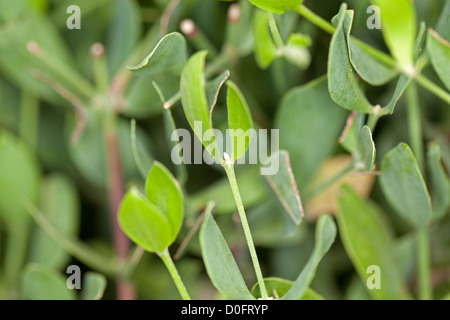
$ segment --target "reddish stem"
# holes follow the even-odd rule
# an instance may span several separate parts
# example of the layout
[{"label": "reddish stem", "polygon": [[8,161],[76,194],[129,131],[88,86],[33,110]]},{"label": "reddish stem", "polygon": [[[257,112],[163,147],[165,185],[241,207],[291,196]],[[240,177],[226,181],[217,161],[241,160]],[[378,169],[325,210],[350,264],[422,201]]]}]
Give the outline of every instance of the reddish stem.
[{"label": "reddish stem", "polygon": [[[117,134],[113,131],[106,132],[107,159],[109,183],[108,190],[109,194],[110,216],[113,240],[114,249],[116,257],[122,262],[126,261],[128,259],[130,251],[130,244],[128,239],[121,229],[119,225],[117,217],[120,203],[124,193],[122,171],[120,157],[119,144]],[[117,298],[120,300],[135,300],[135,293],[133,284],[129,281],[117,276]]]}]

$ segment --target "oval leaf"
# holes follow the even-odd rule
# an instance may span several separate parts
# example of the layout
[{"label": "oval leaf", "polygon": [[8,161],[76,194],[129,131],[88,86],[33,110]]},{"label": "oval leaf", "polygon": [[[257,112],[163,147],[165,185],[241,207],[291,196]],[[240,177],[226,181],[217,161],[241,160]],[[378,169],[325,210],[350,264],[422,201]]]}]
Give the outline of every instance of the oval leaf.
[{"label": "oval leaf", "polygon": [[358,145],[356,155],[356,168],[360,169],[366,172],[371,172],[373,168],[375,161],[375,146],[370,128],[368,126],[364,126],[361,131]]},{"label": "oval leaf", "polygon": [[151,203],[166,217],[170,227],[171,236],[170,239],[171,244],[176,238],[182,225],[184,213],[183,197],[181,189],[178,183],[169,170],[160,163],[155,161],[149,173],[146,183],[146,198]]},{"label": "oval leaf", "polygon": [[252,26],[254,39],[254,49],[256,62],[260,68],[265,69],[270,66],[273,61],[277,56],[277,50],[276,46],[273,41],[272,37],[269,30],[269,26],[268,17],[266,13],[260,10],[255,10],[253,17],[253,21]]},{"label": "oval leaf", "polygon": [[433,66],[440,78],[450,91],[450,43],[433,30],[429,29],[428,43],[427,47],[431,60]]},{"label": "oval leaf", "polygon": [[295,10],[299,8],[303,1],[304,0],[249,0],[251,3],[260,8],[269,11],[280,14],[285,12],[287,10]]},{"label": "oval leaf", "polygon": [[374,265],[379,267],[382,273],[380,289],[369,290],[369,293],[376,299],[405,299],[405,289],[401,280],[402,278],[395,260],[395,254],[393,250],[393,242],[386,226],[381,219],[380,215],[374,207],[362,199],[348,186],[343,186],[339,201],[339,210],[337,216],[340,234],[345,248],[356,269],[364,284],[366,283],[370,274],[367,273],[368,267]]},{"label": "oval leaf", "polygon": [[[304,86],[293,89],[286,94],[283,98],[276,117],[275,127],[280,129],[280,148],[287,150],[290,155],[293,170],[296,180],[301,192],[312,177],[322,161],[324,161],[335,150],[340,133],[345,124],[346,112],[331,100],[328,93],[326,78],[322,77]],[[307,154],[304,150],[308,150]]]},{"label": "oval leaf", "polygon": [[351,65],[349,56],[348,43],[349,36],[353,19],[353,11],[346,10],[346,5],[343,4],[339,13],[333,20],[338,20],[337,28],[333,35],[330,46],[328,61],[328,82],[330,95],[333,100],[342,107],[349,110],[366,113],[373,113],[373,107],[361,91]]},{"label": "oval leaf", "polygon": [[171,244],[172,234],[172,228],[166,216],[160,212],[159,208],[154,205],[145,198],[137,189],[133,187],[127,193],[121,203],[118,217],[120,226],[126,235],[133,241],[145,249],[150,252],[162,252]]},{"label": "oval leaf", "polygon": [[106,286],[107,280],[102,274],[94,272],[86,272],[83,278],[83,285],[82,300],[100,300],[103,296]]},{"label": "oval leaf", "polygon": [[208,274],[213,284],[219,292],[223,294],[228,298],[234,299],[251,300],[255,299],[249,291],[240,271],[228,246],[219,228],[213,218],[210,212],[207,213],[202,224],[199,236],[202,254]]},{"label": "oval leaf", "polygon": [[36,203],[39,196],[40,174],[40,168],[37,160],[25,143],[11,134],[5,131],[0,131],[0,220],[9,227],[11,232],[20,232],[25,223],[29,222],[29,217],[23,206],[23,199]]},{"label": "oval leaf", "polygon": [[[201,51],[192,56],[187,63],[182,73],[180,82],[181,88],[180,90],[182,103],[185,114],[190,125],[199,139],[203,142],[203,137],[206,130],[212,129],[212,125],[210,120],[209,113],[208,102],[205,90],[205,81],[203,73],[207,51]],[[195,122],[201,122],[201,127],[195,124]]]},{"label": "oval leaf", "polygon": [[27,267],[23,274],[22,283],[22,295],[24,299],[31,300],[74,300],[77,299],[73,290],[68,289],[66,282],[66,278],[52,269],[37,265],[32,265]]},{"label": "oval leaf", "polygon": [[379,86],[385,84],[393,79],[399,73],[394,69],[387,66],[376,58],[372,53],[365,48],[361,46],[356,42],[349,38],[349,54],[350,60],[353,66],[362,79],[372,85]]},{"label": "oval leaf", "polygon": [[408,67],[412,67],[413,61],[413,56],[416,33],[416,16],[413,2],[409,0],[398,0],[394,1],[390,0],[372,0],[372,3],[380,8],[381,12],[381,29],[386,43],[397,62],[403,69],[407,69]]},{"label": "oval leaf", "polygon": [[185,38],[179,33],[175,32],[167,35],[161,39],[154,49],[148,56],[144,58],[142,62],[133,67],[127,67],[132,71],[142,72],[149,75],[153,75],[169,73],[180,74],[187,61],[187,51]]},{"label": "oval leaf", "polygon": [[441,160],[441,154],[439,145],[437,143],[433,143],[429,149],[427,154],[429,174],[430,174],[433,204],[433,220],[437,220],[442,218],[447,212],[449,208],[450,204],[450,181],[448,175],[445,171],[442,165]]},{"label": "oval leaf", "polygon": [[[228,80],[227,82],[228,90],[227,102],[228,112],[228,126],[231,144],[232,147],[231,160],[235,161],[245,154],[250,144],[252,137],[252,133],[253,123],[248,105],[245,99],[237,86],[232,81]],[[248,136],[249,132],[251,136]]]},{"label": "oval leaf", "polygon": [[408,145],[402,143],[386,154],[382,161],[381,166],[382,173],[380,180],[383,191],[386,197],[391,205],[401,217],[417,228],[425,227],[431,215],[431,201],[423,179],[413,154]]}]

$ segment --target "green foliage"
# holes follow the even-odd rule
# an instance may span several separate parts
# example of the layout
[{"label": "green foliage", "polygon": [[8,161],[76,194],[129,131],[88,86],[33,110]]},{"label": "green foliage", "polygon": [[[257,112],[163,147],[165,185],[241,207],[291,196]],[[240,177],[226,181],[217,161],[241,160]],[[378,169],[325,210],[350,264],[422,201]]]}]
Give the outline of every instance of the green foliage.
[{"label": "green foliage", "polygon": [[174,241],[178,234],[183,220],[184,210],[182,194],[180,188],[172,175],[162,164],[155,162],[151,169],[146,182],[146,196],[143,195],[134,187],[129,190],[123,200],[119,212],[119,223],[126,234],[135,242],[148,251],[161,253]]},{"label": "green foliage", "polygon": [[381,165],[382,174],[380,180],[385,196],[396,211],[402,218],[416,228],[421,228],[425,226],[431,216],[431,204],[430,197],[414,156],[408,145],[401,143],[387,154],[383,159]]},{"label": "green foliage", "polygon": [[[242,0],[225,2],[209,0],[159,0],[147,2],[132,0],[63,0],[0,0],[0,299],[215,299],[282,299],[305,300],[342,299],[449,299],[450,284],[436,276],[449,268],[450,148],[448,141],[450,118],[450,1],[375,0],[339,2],[325,1],[321,4],[299,0]],[[78,264],[83,272],[80,292],[67,289],[67,265]],[[81,9],[81,29],[69,29],[70,4]],[[381,30],[371,30],[367,20],[381,18]],[[366,11],[371,4],[380,7],[380,17]],[[260,176],[270,163],[277,170],[271,175]],[[192,163],[178,163],[181,154]],[[199,156],[209,164],[198,164]],[[257,156],[258,163],[246,163]]]},{"label": "green foliage", "polygon": [[22,282],[22,291],[25,299],[32,300],[75,300],[75,293],[67,287],[65,278],[53,270],[39,265],[31,265],[24,271]]},{"label": "green foliage", "polygon": [[335,239],[337,230],[334,222],[329,215],[325,214],[320,217],[317,223],[314,249],[307,263],[297,278],[292,285],[288,292],[284,295],[282,299],[287,300],[297,300],[303,297],[315,275],[317,267],[324,256],[329,250]]},{"label": "green foliage", "polygon": [[282,13],[286,11],[287,10],[294,10],[296,9],[302,4],[303,0],[250,0],[250,2],[259,7],[265,10],[271,11],[277,13]]},{"label": "green foliage", "polygon": [[101,274],[93,272],[87,272],[83,279],[83,285],[84,287],[82,295],[83,300],[100,300],[104,293],[106,286],[106,278]]},{"label": "green foliage", "polygon": [[253,124],[248,105],[238,87],[233,82],[229,81],[227,82],[228,90],[227,100],[228,112],[228,128],[233,131],[230,132],[230,139],[232,147],[232,153],[230,157],[233,161],[238,159],[245,154],[251,142],[252,136],[247,139],[246,132],[253,128]]},{"label": "green foliage", "polygon": [[202,250],[202,254],[208,274],[217,290],[228,298],[233,299],[255,299],[250,293],[246,285],[230,250],[219,228],[213,218],[211,214],[207,214],[204,219],[200,233],[200,243]]},{"label": "green foliage", "polygon": [[450,77],[449,72],[448,61],[450,58],[450,43],[444,39],[438,34],[434,31],[430,29],[428,36],[428,51],[432,63],[434,68],[438,74],[441,79],[450,91]]},{"label": "green foliage", "polygon": [[394,2],[389,0],[373,0],[372,3],[380,7],[381,13],[381,21],[382,25],[381,27],[384,38],[392,54],[401,68],[407,68],[412,66],[413,62],[413,51],[416,34],[416,16],[414,6],[412,2],[408,0],[399,0]]},{"label": "green foliage", "polygon": [[380,289],[368,290],[373,298],[385,300],[389,299],[401,299],[405,298],[405,288],[400,275],[392,245],[393,240],[389,230],[383,220],[379,212],[374,205],[363,200],[349,187],[345,186],[339,199],[339,205],[338,220],[340,233],[346,250],[364,284],[370,276],[367,272],[369,266],[374,265],[379,267],[382,272]]},{"label": "green foliage", "polygon": [[328,62],[328,82],[330,95],[334,102],[346,109],[365,113],[369,113],[373,112],[373,107],[362,92],[358,84],[351,65],[349,56],[348,45],[350,31],[353,19],[353,11],[346,10],[346,6],[342,4],[340,12],[334,19],[338,21],[336,30],[331,41]]},{"label": "green foliage", "polygon": [[[275,123],[280,132],[280,148],[288,150],[291,158],[292,168],[298,185],[301,191],[312,177],[314,172],[322,161],[329,157],[333,151],[340,132],[345,122],[345,112],[336,105],[330,98],[327,92],[327,83],[326,79],[322,78],[314,81],[302,87],[293,89],[285,95],[281,102]],[[303,150],[309,150],[307,153]]]}]

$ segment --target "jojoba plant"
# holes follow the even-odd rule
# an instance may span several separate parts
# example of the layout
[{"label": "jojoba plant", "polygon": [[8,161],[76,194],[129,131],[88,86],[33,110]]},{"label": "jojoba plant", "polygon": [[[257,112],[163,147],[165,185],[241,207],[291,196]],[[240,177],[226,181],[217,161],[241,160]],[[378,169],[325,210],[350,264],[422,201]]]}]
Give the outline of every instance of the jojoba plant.
[{"label": "jojoba plant", "polygon": [[226,1],[204,0],[113,0],[78,1],[78,9],[69,17],[71,1],[0,1],[0,261],[0,299],[235,299],[239,300],[408,299],[449,299],[450,247],[448,241],[450,194],[450,107],[450,1],[374,0],[353,1],[253,0]]}]

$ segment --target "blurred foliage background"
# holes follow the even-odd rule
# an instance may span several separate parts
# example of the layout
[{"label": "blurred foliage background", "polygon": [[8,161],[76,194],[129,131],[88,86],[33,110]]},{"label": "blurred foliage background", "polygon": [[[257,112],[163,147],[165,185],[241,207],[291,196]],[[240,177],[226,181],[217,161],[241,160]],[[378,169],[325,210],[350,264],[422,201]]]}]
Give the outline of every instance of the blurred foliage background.
[{"label": "blurred foliage background", "polygon": [[[170,154],[172,146],[162,103],[152,81],[159,85],[166,99],[175,95],[179,88],[179,78],[166,74],[149,77],[133,75],[126,67],[140,62],[166,33],[180,30],[180,22],[191,18],[198,30],[197,36],[187,38],[190,53],[207,48],[209,62],[219,55],[223,68],[231,70],[231,77],[240,87],[249,104],[257,128],[280,128],[280,146],[290,151],[293,168],[301,194],[312,184],[340,170],[351,159],[337,142],[349,113],[337,107],[333,110],[314,110],[298,120],[289,108],[303,102],[295,100],[290,90],[326,74],[330,36],[293,12],[276,17],[283,37],[295,31],[309,35],[311,62],[307,68],[301,69],[280,58],[264,71],[255,62],[252,15],[256,9],[246,1],[239,1],[241,12],[240,21],[231,21],[228,15],[231,2],[208,0],[14,0],[0,0],[0,298],[40,298],[44,292],[31,290],[27,279],[37,267],[65,282],[67,265],[80,265],[83,273],[91,269],[108,277],[105,299],[117,298],[117,271],[129,260],[134,250],[119,249],[114,245],[111,218],[116,211],[121,192],[131,185],[143,186],[143,180],[133,157],[131,119],[136,119],[137,152],[147,172],[153,159],[163,162],[180,180],[184,188],[187,206],[186,220],[179,239],[171,248],[175,253],[209,199],[217,201],[216,218],[248,283],[256,283],[240,225],[236,220],[235,205],[227,182],[219,167],[205,165],[188,165],[180,170],[171,163]],[[336,210],[335,190],[315,198],[303,199],[308,218],[294,234],[286,231],[282,206],[254,166],[242,165],[237,168],[237,175],[264,275],[295,279],[309,256],[314,242],[314,220],[324,211],[334,214]],[[327,299],[366,299],[368,295],[339,239],[320,265],[312,287]],[[378,204],[396,239],[395,248],[404,278],[414,293],[416,287],[414,241],[409,229],[392,211],[381,192],[375,176],[345,177],[361,194]],[[179,295],[161,261],[151,254],[144,254],[129,274],[138,299],[178,299]],[[441,146],[444,166],[450,171],[450,107],[426,91],[419,89],[424,141],[437,140]],[[450,290],[450,217],[446,218],[432,228],[431,237],[432,277],[437,299]],[[192,297],[198,299],[218,298],[206,275],[195,235],[176,263]],[[402,98],[394,115],[382,118],[374,134],[378,159],[401,141],[408,142],[407,116]],[[375,47],[387,52],[381,32],[366,28],[368,0],[348,0],[349,8],[356,10],[352,34]],[[434,27],[439,19],[444,0],[415,1],[419,21]],[[328,21],[338,12],[341,0],[306,1],[304,5]],[[62,240],[56,243],[34,221],[29,212],[35,208],[50,221],[60,235],[77,248],[70,247]],[[387,85],[379,87],[364,87],[369,100],[384,103],[391,97],[394,87]],[[81,29],[69,30],[66,25],[68,7],[75,4],[81,8]],[[225,94],[220,94],[214,122],[219,124],[226,121]],[[179,102],[171,108],[178,128],[188,128],[181,106]],[[424,73],[436,83],[442,83],[429,67]]]}]

